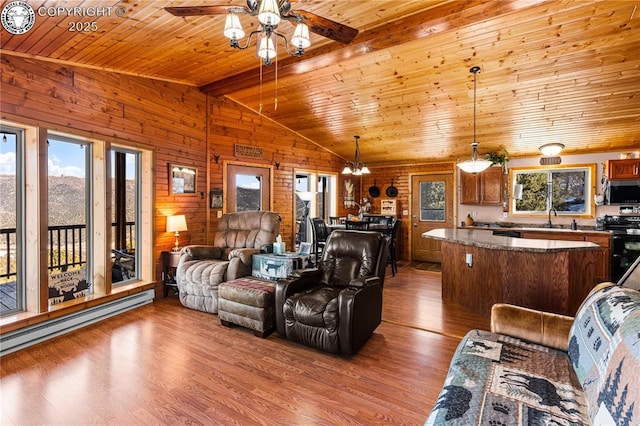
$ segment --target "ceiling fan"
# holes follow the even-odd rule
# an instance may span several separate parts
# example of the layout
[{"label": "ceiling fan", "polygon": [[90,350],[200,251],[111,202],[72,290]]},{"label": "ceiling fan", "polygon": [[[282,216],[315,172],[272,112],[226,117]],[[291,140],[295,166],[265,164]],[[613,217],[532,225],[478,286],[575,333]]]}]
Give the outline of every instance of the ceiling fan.
[{"label": "ceiling fan", "polygon": [[[280,19],[290,21],[293,25],[302,23],[307,25],[310,31],[327,38],[341,43],[348,44],[357,36],[358,30],[337,22],[303,10],[291,10],[291,1],[287,0],[247,0],[247,6],[222,5],[200,6],[169,7],[165,7],[166,11],[178,17],[211,15],[226,14],[246,14],[252,16],[260,16],[265,8],[273,7],[278,10]],[[271,26],[273,31],[278,26],[277,22]],[[268,26],[266,22],[261,22],[262,26]]]}]

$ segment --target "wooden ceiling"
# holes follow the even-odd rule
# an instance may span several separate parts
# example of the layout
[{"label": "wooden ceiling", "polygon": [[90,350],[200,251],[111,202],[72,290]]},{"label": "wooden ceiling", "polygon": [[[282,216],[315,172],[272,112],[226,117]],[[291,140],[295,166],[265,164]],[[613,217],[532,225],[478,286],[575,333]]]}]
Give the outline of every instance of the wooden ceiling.
[{"label": "wooden ceiling", "polygon": [[[49,8],[104,6],[107,2],[95,0],[28,1],[37,12],[35,26],[28,34],[12,36],[2,29],[0,52],[198,86],[206,93],[229,98],[261,114],[350,161],[354,155],[354,135],[360,135],[361,158],[372,166],[469,158],[474,134],[473,74],[468,71],[471,66],[481,66],[477,79],[477,138],[480,154],[506,147],[511,157],[537,155],[540,144],[558,141],[566,145],[565,153],[640,149],[640,1],[448,0],[399,1],[353,0],[292,2],[293,10],[304,10],[356,28],[360,34],[347,46],[313,34],[312,45],[301,58],[288,56],[280,44],[278,64],[263,68],[262,86],[259,63],[252,48],[244,51],[232,50],[222,33],[225,15],[177,17],[165,12],[164,6],[245,5],[244,0],[112,1],[111,17],[72,17]],[[74,21],[97,23],[97,31],[71,31]],[[246,32],[258,25],[255,17],[240,16]],[[293,26],[284,21],[278,29],[290,38]]]}]

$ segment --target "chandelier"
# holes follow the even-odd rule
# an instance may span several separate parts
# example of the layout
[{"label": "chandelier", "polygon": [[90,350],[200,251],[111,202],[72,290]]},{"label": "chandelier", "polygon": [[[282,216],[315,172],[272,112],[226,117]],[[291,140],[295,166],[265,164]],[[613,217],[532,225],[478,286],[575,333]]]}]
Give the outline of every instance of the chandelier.
[{"label": "chandelier", "polygon": [[370,171],[364,162],[360,162],[360,154],[358,141],[361,136],[355,135],[355,158],[353,162],[346,162],[342,174],[358,176],[365,174],[369,174]]},{"label": "chandelier", "polygon": [[[253,37],[256,36],[257,56],[262,59],[264,66],[270,66],[277,53],[276,37],[283,38],[285,49],[290,56],[302,56],[305,49],[311,45],[308,26],[302,22],[303,18],[297,14],[289,15],[290,2],[284,2],[282,11],[280,10],[277,0],[261,0],[257,16],[260,23],[260,29],[250,32],[245,45],[240,45],[240,39],[245,36],[238,14],[233,12],[227,14],[225,23],[224,34],[230,41],[230,47],[243,50],[248,48]],[[295,19],[297,23],[291,40],[292,50],[286,37],[276,30],[281,21],[282,15],[287,15],[286,19],[290,20]]]},{"label": "chandelier", "polygon": [[470,72],[474,74],[474,104],[473,117],[474,133],[472,145],[472,154],[471,159],[458,163],[457,166],[463,171],[469,173],[478,173],[483,171],[492,165],[491,161],[484,159],[478,157],[477,149],[478,143],[476,140],[476,94],[477,74],[480,70],[480,67],[476,66],[470,68]]}]

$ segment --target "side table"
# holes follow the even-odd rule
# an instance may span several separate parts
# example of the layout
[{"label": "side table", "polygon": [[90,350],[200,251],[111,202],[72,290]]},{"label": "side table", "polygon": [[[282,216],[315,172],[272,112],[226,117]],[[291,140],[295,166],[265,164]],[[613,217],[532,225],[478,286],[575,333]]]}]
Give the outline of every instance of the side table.
[{"label": "side table", "polygon": [[269,280],[276,280],[288,277],[292,271],[297,269],[306,268],[308,263],[308,256],[303,256],[297,253],[291,252],[277,254],[267,254],[261,253],[252,255],[252,276],[257,278]]},{"label": "side table", "polygon": [[178,289],[176,279],[176,269],[178,265],[180,257],[180,252],[168,251],[164,251],[161,253],[162,267],[162,279],[163,283],[164,297],[168,296],[170,290],[174,291],[177,295]]}]

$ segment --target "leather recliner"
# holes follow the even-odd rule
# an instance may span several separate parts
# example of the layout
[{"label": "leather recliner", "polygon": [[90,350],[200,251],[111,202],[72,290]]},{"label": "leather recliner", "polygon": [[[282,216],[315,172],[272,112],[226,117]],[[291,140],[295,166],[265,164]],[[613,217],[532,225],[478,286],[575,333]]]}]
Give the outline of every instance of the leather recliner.
[{"label": "leather recliner", "polygon": [[276,323],[278,333],[288,339],[326,352],[350,355],[355,354],[370,337],[381,322],[382,310],[382,292],[388,252],[388,239],[381,233],[356,231],[336,230],[331,233],[329,237],[317,268],[296,270],[291,278],[278,281],[276,288]]},{"label": "leather recliner", "polygon": [[218,313],[218,287],[220,283],[251,275],[252,263],[252,255],[259,252],[261,246],[275,242],[280,232],[281,217],[278,213],[267,211],[250,211],[225,214],[219,221],[213,246],[203,245],[190,245],[182,248],[180,258],[176,272],[176,280],[179,292],[179,299],[184,306],[194,309],[212,313]]}]

